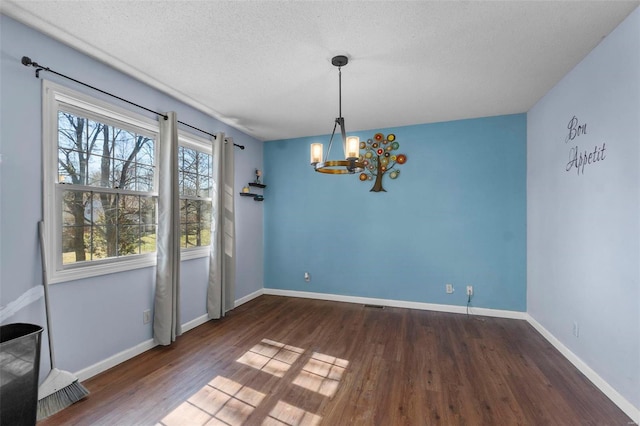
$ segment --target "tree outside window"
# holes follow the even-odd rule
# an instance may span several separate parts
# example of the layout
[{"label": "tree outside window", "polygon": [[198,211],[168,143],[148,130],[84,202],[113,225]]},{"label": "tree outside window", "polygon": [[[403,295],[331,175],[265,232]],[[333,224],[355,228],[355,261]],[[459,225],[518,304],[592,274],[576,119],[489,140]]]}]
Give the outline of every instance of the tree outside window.
[{"label": "tree outside window", "polygon": [[181,247],[186,248],[202,247],[209,246],[211,242],[211,211],[212,207],[211,192],[213,183],[212,176],[212,155],[203,150],[180,145],[179,150],[179,175],[181,223]]},{"label": "tree outside window", "polygon": [[146,135],[60,109],[58,113],[58,183],[61,189],[62,227],[62,264],[68,264],[154,252],[156,239],[156,198],[153,194],[155,166],[154,139]]}]

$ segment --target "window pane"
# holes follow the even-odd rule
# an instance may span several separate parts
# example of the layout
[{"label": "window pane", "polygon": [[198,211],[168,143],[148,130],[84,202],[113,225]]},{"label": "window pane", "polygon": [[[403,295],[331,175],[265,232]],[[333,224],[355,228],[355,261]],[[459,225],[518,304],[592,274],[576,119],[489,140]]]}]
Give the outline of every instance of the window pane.
[{"label": "window pane", "polygon": [[198,172],[199,176],[208,178],[211,176],[210,161],[211,156],[207,154],[203,153],[199,153],[198,162]]},{"label": "window pane", "polygon": [[140,250],[140,225],[124,225],[119,227],[118,240],[118,255],[122,256],[126,255],[135,254],[139,254]]},{"label": "window pane", "polygon": [[212,181],[211,176],[211,171],[212,159],[211,155],[203,152],[181,146],[179,149],[179,183],[181,196],[195,196],[207,198],[211,196]]},{"label": "window pane", "polygon": [[184,156],[184,152],[186,148],[182,147],[184,146],[179,146],[178,149],[178,158],[179,170],[180,172],[183,170]]},{"label": "window pane", "polygon": [[129,160],[132,153],[135,155],[136,147],[136,135],[129,132],[114,128],[113,130],[116,143],[114,147],[114,153],[113,157],[116,159],[123,160],[124,161]]},{"label": "window pane", "polygon": [[[94,192],[91,205],[92,210],[91,221],[94,225],[113,226],[117,225],[117,208],[118,194],[112,193],[104,193]],[[114,232],[109,231],[109,235]]]},{"label": "window pane", "polygon": [[140,223],[140,205],[138,196],[119,196],[119,202],[118,223],[121,225],[136,225]]},{"label": "window pane", "polygon": [[[127,187],[128,167],[129,164],[124,161],[115,159],[111,161],[112,165],[112,169],[109,175],[110,185],[108,186],[112,188],[123,189],[132,189],[129,187]],[[124,168],[125,170],[125,165],[127,165],[127,169],[124,176],[122,174]]]},{"label": "window pane", "polygon": [[209,153],[181,146],[179,150],[179,177],[180,189],[181,201],[181,247],[185,248],[206,246],[210,245],[211,239],[211,202],[203,199],[191,199],[186,197],[210,198],[213,184],[212,176],[212,157]]},{"label": "window pane", "polygon": [[72,114],[61,111],[58,112],[58,139],[59,140],[58,144],[60,149],[74,149],[77,145],[77,143],[82,141],[82,139],[78,140],[77,133],[77,127],[83,128],[83,124],[78,121],[83,119],[76,117]]},{"label": "window pane", "polygon": [[65,149],[59,149],[58,154],[58,168],[59,182],[80,184],[84,184],[82,177],[86,174],[81,171],[79,153],[76,151]]},{"label": "window pane", "polygon": [[186,196],[193,196],[197,195],[197,175],[192,173],[184,172],[183,177],[182,183],[183,183],[181,195]]},{"label": "window pane", "polygon": [[63,264],[144,253],[150,253],[156,251],[156,197],[142,197],[135,195],[120,195],[115,193],[93,192],[67,190],[62,193],[62,232]]},{"label": "window pane", "polygon": [[212,206],[211,202],[205,201],[201,201],[200,217],[200,221],[204,223],[206,227],[210,227],[211,222],[212,218]]},{"label": "window pane", "polygon": [[199,222],[199,200],[185,200],[185,207],[184,214],[182,217],[185,223],[192,223]]},{"label": "window pane", "polygon": [[[155,169],[154,164],[154,140],[148,137],[66,112],[60,111],[58,115],[58,160],[59,181],[70,183],[94,186],[138,190],[136,186],[141,186],[143,191],[152,191],[153,187]],[[143,172],[145,185],[139,185],[140,177],[137,172]],[[145,168],[139,168],[138,163],[144,164]]]},{"label": "window pane", "polygon": [[181,224],[180,229],[181,227],[181,232],[180,247],[184,248],[187,247],[188,236],[187,235],[186,226],[185,224]]},{"label": "window pane", "polygon": [[181,162],[182,170],[186,172],[197,173],[197,151],[187,148],[183,148],[182,153],[182,157]]},{"label": "window pane", "polygon": [[155,162],[154,146],[153,143],[145,143],[138,152],[136,158],[136,162],[139,164],[152,166]]},{"label": "window pane", "polygon": [[88,248],[86,242],[89,240],[91,227],[87,226],[62,226],[62,263],[66,265],[84,261],[90,260],[90,252],[86,249]]},{"label": "window pane", "polygon": [[142,165],[138,165],[136,174],[137,178],[137,184],[135,190],[143,192],[149,192],[153,190],[154,183],[153,180],[153,171],[154,171],[153,167],[150,167]]},{"label": "window pane", "polygon": [[182,234],[180,240],[180,246],[185,248],[194,247],[198,247],[202,245],[202,233],[200,228],[200,224],[196,223],[188,223],[181,226]]},{"label": "window pane", "polygon": [[180,199],[179,203],[180,207],[180,223],[183,224],[186,220],[186,206],[187,200],[185,199]]},{"label": "window pane", "polygon": [[211,240],[210,223],[202,223],[201,226],[201,246],[208,246],[211,244]]},{"label": "window pane", "polygon": [[182,199],[180,204],[181,206],[181,246],[186,248],[191,247],[206,246],[210,244],[211,210],[211,202],[203,200]]},{"label": "window pane", "polygon": [[156,251],[156,225],[143,225],[141,228],[141,240],[140,253],[152,253]]},{"label": "window pane", "polygon": [[63,194],[62,217],[63,225],[68,226],[82,226],[89,222],[91,215],[90,207],[87,214],[87,206],[91,206],[90,205],[91,192],[75,191],[69,190],[71,191],[64,191]]},{"label": "window pane", "polygon": [[92,260],[96,260],[111,257],[115,257],[116,253],[115,246],[115,227],[99,226],[93,226],[91,229],[91,236],[90,247],[92,258]]},{"label": "window pane", "polygon": [[157,223],[156,212],[156,197],[140,197],[140,207],[141,223],[148,225],[154,225]]},{"label": "window pane", "polygon": [[197,196],[205,198],[209,198],[211,197],[211,193],[212,181],[210,177],[205,175],[201,175],[200,177],[199,175],[198,192]]},{"label": "window pane", "polygon": [[102,174],[102,167],[104,162],[107,166],[110,164],[110,160],[99,155],[91,155],[88,160],[88,176],[86,180],[83,184],[91,186],[109,187],[111,186],[108,178],[110,174]]}]

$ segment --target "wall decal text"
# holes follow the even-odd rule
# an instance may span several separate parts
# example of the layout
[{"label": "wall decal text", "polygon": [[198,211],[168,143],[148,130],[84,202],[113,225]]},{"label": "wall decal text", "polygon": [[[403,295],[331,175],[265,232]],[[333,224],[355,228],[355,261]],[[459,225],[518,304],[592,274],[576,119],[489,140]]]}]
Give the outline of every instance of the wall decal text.
[{"label": "wall decal text", "polygon": [[576,144],[570,148],[569,155],[569,161],[567,162],[565,170],[568,172],[575,168],[577,175],[584,174],[585,166],[590,165],[603,160],[606,158],[606,145],[604,141],[601,145],[595,145],[593,149],[581,149],[577,144],[578,143],[577,139],[582,136],[587,136],[587,123],[580,123],[579,119],[575,116],[573,116],[567,125],[568,133],[565,139],[565,143],[569,143],[571,141]]}]

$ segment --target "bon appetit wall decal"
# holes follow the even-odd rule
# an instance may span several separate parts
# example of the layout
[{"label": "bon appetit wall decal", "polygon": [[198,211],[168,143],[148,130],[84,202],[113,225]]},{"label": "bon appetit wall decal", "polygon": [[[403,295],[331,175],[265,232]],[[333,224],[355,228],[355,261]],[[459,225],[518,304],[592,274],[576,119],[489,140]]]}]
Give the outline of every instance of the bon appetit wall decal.
[{"label": "bon appetit wall decal", "polygon": [[588,135],[587,123],[580,122],[577,116],[573,116],[567,125],[568,133],[565,139],[565,144],[571,143],[571,147],[569,153],[569,161],[566,165],[565,171],[569,172],[575,169],[578,175],[584,174],[586,165],[591,165],[606,159],[606,151],[605,141],[600,145],[596,144],[592,151],[590,147],[583,149],[578,144],[589,140]]}]

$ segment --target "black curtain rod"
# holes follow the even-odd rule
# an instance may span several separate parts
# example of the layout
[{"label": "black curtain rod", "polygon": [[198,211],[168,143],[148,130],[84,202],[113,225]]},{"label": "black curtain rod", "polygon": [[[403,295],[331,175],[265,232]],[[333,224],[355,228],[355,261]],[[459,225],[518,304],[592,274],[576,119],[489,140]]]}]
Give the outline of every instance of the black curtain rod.
[{"label": "black curtain rod", "polygon": [[[124,102],[162,117],[166,120],[168,116],[140,105],[118,96],[95,87],[83,82],[62,74],[31,60],[28,56],[23,56],[21,61],[23,65],[35,67],[35,77],[39,79],[41,71],[47,71],[64,78],[112,97]],[[181,121],[177,120],[178,123],[199,131],[216,138],[216,135]],[[245,146],[234,143],[234,146],[238,146],[241,150],[245,150]]]}]

